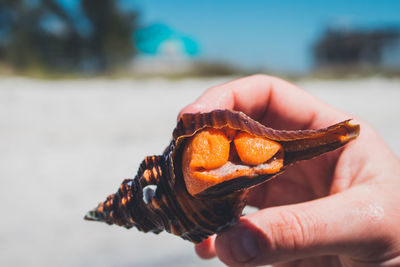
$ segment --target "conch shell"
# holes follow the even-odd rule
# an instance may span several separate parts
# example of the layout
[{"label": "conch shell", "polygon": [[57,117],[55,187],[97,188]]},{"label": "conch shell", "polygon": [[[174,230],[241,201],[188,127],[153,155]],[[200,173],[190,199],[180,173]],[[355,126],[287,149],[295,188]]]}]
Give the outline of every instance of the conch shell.
[{"label": "conch shell", "polygon": [[234,224],[242,214],[249,188],[264,182],[280,174],[290,165],[298,161],[310,159],[329,151],[339,148],[358,136],[359,132],[359,125],[353,125],[347,120],[323,129],[288,131],[271,129],[255,121],[243,113],[229,110],[217,110],[207,113],[184,114],[173,131],[173,138],[162,155],[146,157],[140,166],[136,178],[124,180],[117,192],[109,196],[94,209],[86,214],[85,219],[115,224],[129,228],[134,226],[141,231],[159,233],[164,230],[196,243]]}]

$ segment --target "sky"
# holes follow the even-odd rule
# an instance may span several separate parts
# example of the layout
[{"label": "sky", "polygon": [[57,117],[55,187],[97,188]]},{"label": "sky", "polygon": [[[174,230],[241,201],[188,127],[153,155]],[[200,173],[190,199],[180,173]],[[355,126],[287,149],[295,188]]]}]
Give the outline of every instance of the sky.
[{"label": "sky", "polygon": [[280,71],[300,72],[309,70],[313,66],[311,50],[313,44],[327,27],[344,27],[348,28],[361,27],[369,28],[393,25],[400,27],[400,1],[392,0],[351,0],[320,1],[312,0],[305,1],[273,0],[251,0],[247,1],[225,0],[204,0],[200,1],[168,0],[139,0],[135,1],[121,0],[121,7],[126,8],[137,8],[140,13],[140,20],[142,24],[163,23],[174,29],[187,35],[199,42],[200,51],[198,57],[202,59],[223,61],[247,68],[262,68]]},{"label": "sky", "polygon": [[[246,1],[232,0],[204,0],[200,1],[186,0],[118,0],[122,9],[139,11],[140,24],[145,27],[155,23],[161,23],[182,34],[196,41],[199,47],[199,52],[196,57],[201,60],[219,61],[233,64],[246,69],[263,69],[276,71],[297,72],[305,72],[313,68],[312,51],[313,43],[318,39],[327,27],[352,28],[358,27],[369,28],[376,28],[388,26],[395,26],[400,27],[400,1],[394,0],[328,0],[324,1],[310,0],[306,1],[284,0],[250,0]],[[72,8],[79,0],[60,0],[68,8]]]}]

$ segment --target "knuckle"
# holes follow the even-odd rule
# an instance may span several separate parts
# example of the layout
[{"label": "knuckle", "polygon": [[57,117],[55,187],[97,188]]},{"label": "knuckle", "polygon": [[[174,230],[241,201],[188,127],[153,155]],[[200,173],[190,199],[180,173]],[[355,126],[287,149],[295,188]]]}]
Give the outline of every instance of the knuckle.
[{"label": "knuckle", "polygon": [[278,240],[276,246],[279,246],[279,249],[299,250],[309,245],[312,241],[312,236],[316,229],[315,230],[316,225],[315,220],[311,218],[304,213],[296,211],[287,210],[279,213],[279,222],[275,225],[273,225],[271,230],[274,236],[274,240]]},{"label": "knuckle", "polygon": [[268,80],[268,81],[274,78],[275,77],[264,74],[260,74],[261,73],[257,74],[254,74],[250,76],[250,80],[251,79],[259,81],[264,81]]}]

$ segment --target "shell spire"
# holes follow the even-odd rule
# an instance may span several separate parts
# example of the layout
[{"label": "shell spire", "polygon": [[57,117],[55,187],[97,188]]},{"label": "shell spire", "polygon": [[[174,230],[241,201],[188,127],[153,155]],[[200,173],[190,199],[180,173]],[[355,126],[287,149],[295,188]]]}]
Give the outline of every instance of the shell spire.
[{"label": "shell spire", "polygon": [[[173,149],[168,149],[163,156],[146,157],[140,166],[137,176],[133,179],[125,179],[116,193],[108,196],[106,200],[85,215],[84,219],[92,221],[100,221],[109,224],[116,224],[129,229],[134,226],[144,232],[152,232],[157,234],[164,230],[196,243],[200,242],[216,232],[230,225],[238,219],[245,204],[246,191],[234,193],[222,199],[204,200],[195,198],[187,193],[183,180],[178,180],[176,183],[169,178],[171,174],[165,159],[169,159]],[[208,208],[218,213],[207,212]],[[169,147],[174,148],[173,143]]]},{"label": "shell spire", "polygon": [[158,180],[163,174],[162,169],[164,158],[160,156],[152,156],[145,159],[140,166],[137,176],[133,179],[125,179],[120,186],[117,192],[108,196],[105,201],[100,203],[96,208],[90,211],[85,215],[84,220],[101,221],[110,224],[115,224],[129,228],[135,226],[140,230],[146,232],[151,231],[158,233],[164,229],[161,218],[157,215],[154,206],[152,210],[152,198],[154,197]]}]

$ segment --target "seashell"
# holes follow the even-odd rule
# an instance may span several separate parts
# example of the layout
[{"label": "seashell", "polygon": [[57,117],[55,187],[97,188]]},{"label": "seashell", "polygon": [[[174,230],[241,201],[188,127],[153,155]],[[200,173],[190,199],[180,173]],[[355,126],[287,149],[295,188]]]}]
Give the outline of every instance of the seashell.
[{"label": "seashell", "polygon": [[347,120],[323,129],[290,131],[276,130],[266,127],[242,113],[229,110],[216,110],[208,113],[184,114],[173,131],[173,139],[162,155],[146,157],[140,166],[136,178],[124,180],[117,192],[111,195],[94,209],[86,214],[85,219],[115,224],[129,228],[134,226],[141,231],[159,233],[164,230],[196,243],[234,224],[242,214],[249,188],[269,180],[281,173],[290,165],[301,160],[307,160],[340,147],[359,136],[359,125],[353,125]]}]

